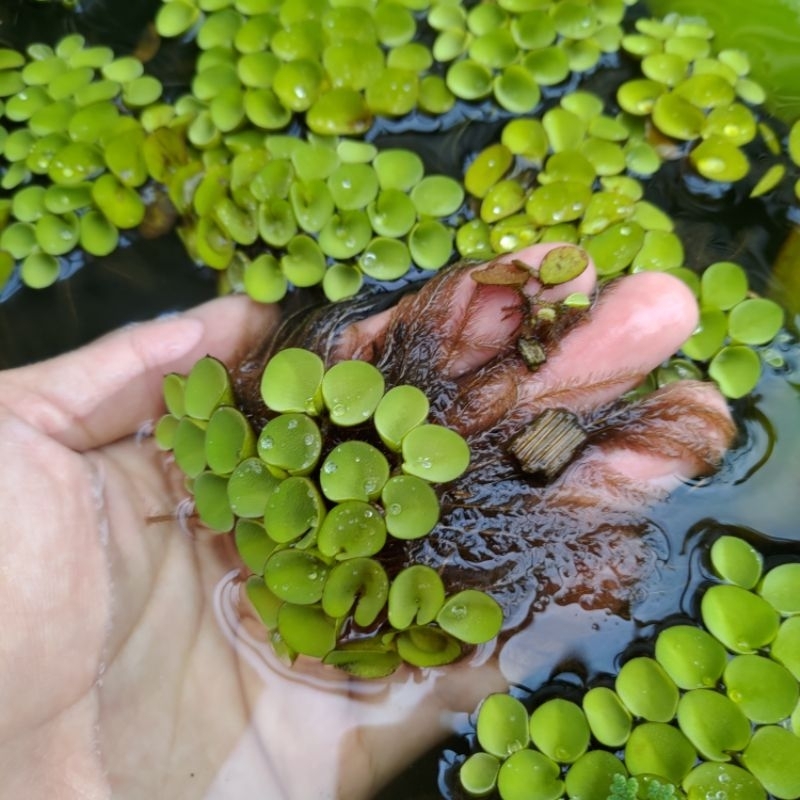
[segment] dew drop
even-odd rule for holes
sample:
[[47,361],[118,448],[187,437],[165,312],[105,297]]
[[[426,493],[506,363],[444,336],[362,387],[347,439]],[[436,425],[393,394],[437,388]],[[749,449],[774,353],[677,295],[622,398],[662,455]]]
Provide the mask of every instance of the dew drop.
[[332,474],[336,472],[338,468],[335,462],[328,461],[324,464],[323,468],[323,472],[327,474]]
[[450,609],[450,615],[458,619],[464,619],[467,615],[467,610],[466,606],[459,604],[453,605]]
[[269,437],[263,437],[260,443],[261,449],[268,450],[272,448],[274,444],[273,438]]
[[287,428],[288,430],[292,430],[296,429],[298,425],[298,421],[295,419],[291,419],[287,424]]
[[[368,494],[374,492],[377,486],[377,482],[373,479],[369,479],[364,481],[363,485],[364,491]],[[368,511],[363,515],[366,517],[371,517],[373,512]]]
[[344,405],[340,403],[335,403],[331,409],[331,415],[337,417],[345,415],[346,410]]
[[419,460],[419,465],[424,469],[430,469],[432,465],[430,457],[424,457]]
[[303,442],[305,446],[309,446],[313,445],[314,441],[314,436],[311,434],[306,434],[303,439]]

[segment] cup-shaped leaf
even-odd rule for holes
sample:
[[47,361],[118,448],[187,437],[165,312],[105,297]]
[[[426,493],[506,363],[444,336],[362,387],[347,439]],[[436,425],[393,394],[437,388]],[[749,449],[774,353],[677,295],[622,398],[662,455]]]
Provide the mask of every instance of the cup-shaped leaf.
[[428,566],[418,564],[407,568],[400,572],[391,584],[388,601],[388,621],[395,629],[402,630],[415,623],[425,625],[434,620],[445,601],[445,592],[443,583],[437,572]]
[[470,456],[469,447],[463,437],[453,430],[439,425],[425,424],[414,428],[402,439],[403,471],[432,482],[448,482],[458,477],[468,468]]
[[581,798],[581,800],[607,800],[611,792],[612,783],[616,774],[627,779],[627,771],[623,763],[614,755],[604,750],[591,750],[578,758],[570,767],[565,777],[565,785],[567,796],[571,798]]
[[419,388],[409,385],[400,385],[389,390],[380,400],[374,412],[374,423],[377,431],[383,443],[390,449],[396,452],[400,452],[402,439],[411,430],[426,421],[429,410],[429,402],[425,394]]
[[790,716],[798,700],[799,693],[797,681],[787,668],[769,658],[757,655],[741,655],[733,658],[728,664],[723,674],[723,681],[728,695],[751,721],[761,724],[777,723]]
[[251,457],[243,460],[238,464],[231,474],[228,481],[228,498],[232,509],[237,516],[245,518],[255,518],[264,516],[268,499],[273,490],[279,485],[280,479],[275,477],[261,459],[257,457]]
[[360,500],[348,500],[334,506],[326,515],[318,534],[317,546],[321,553],[327,557],[342,560],[375,555],[382,549],[386,541],[386,526],[383,519],[373,506]]
[[193,488],[196,510],[202,522],[208,527],[217,532],[228,532],[234,527],[234,516],[227,498],[227,479],[212,472],[203,472],[194,479]]
[[197,424],[191,419],[184,416],[179,422],[173,438],[173,450],[176,462],[180,468],[188,477],[193,478],[200,474],[206,467],[205,448],[205,433],[204,428]]
[[309,605],[317,602],[322,598],[323,589],[329,573],[329,566],[311,552],[295,549],[285,549],[273,552],[267,561],[264,570],[264,579],[266,584],[274,594],[284,601],[299,605]]
[[728,310],[744,300],[748,289],[748,283],[747,276],[743,268],[734,262],[717,262],[708,266],[704,271],[700,280],[702,301],[704,306],[724,310]]
[[756,730],[749,745],[741,757],[743,764],[772,796],[781,800],[786,800],[800,796],[800,737],[779,726],[764,726]]
[[766,344],[773,339],[780,329],[783,323],[783,310],[778,304],[771,300],[764,298],[751,298],[742,301],[730,311],[728,319],[728,331],[732,339],[745,344],[754,345]]
[[386,528],[393,537],[403,539],[415,539],[427,535],[438,522],[440,511],[438,496],[427,482],[412,475],[399,475],[389,479],[383,489],[381,497],[385,512]]
[[378,449],[367,443],[359,441],[347,441],[335,447],[324,460],[320,472],[319,483],[325,497],[334,502],[342,502],[348,500],[360,500],[367,502],[379,496],[389,476],[389,464],[385,457]]
[[289,282],[298,287],[307,287],[316,285],[322,280],[326,267],[325,256],[316,241],[309,236],[302,234],[293,237],[286,247],[286,252],[281,259],[281,270]]
[[587,252],[579,247],[572,245],[564,245],[551,250],[543,257],[539,269],[539,280],[545,286],[556,285],[570,281],[579,276],[587,267],[589,262]]
[[555,698],[545,702],[534,710],[530,718],[530,734],[533,744],[547,756],[560,763],[572,763],[587,750],[590,738],[590,728],[584,712],[577,704],[562,698]]
[[682,349],[687,356],[695,360],[704,361],[710,359],[720,348],[724,343],[727,332],[727,322],[725,314],[718,309],[710,308],[701,311],[698,327],[690,338],[683,344]]
[[447,633],[431,627],[412,627],[400,633],[396,640],[398,654],[407,663],[420,667],[432,667],[445,665],[454,662],[461,654],[461,647],[458,642]]
[[657,637],[655,647],[655,658],[677,685],[684,690],[716,687],[727,662],[727,654],[721,643],[702,628],[686,625],[676,625],[665,629]]
[[452,254],[454,233],[449,227],[438,221],[429,219],[421,221],[413,227],[409,235],[408,244],[413,262],[422,269],[436,270],[444,266],[449,260]]
[[504,760],[513,753],[528,746],[530,740],[529,731],[529,715],[524,705],[516,698],[504,693],[495,693],[488,696],[483,700],[478,711],[476,729],[478,742],[484,751]]
[[340,426],[351,426],[363,423],[372,415],[383,395],[385,383],[382,373],[370,363],[358,360],[341,361],[329,369],[325,374],[322,381],[322,395],[329,412],[331,421]]
[[322,444],[322,438],[318,427],[312,418],[303,413],[284,413],[267,422],[258,439],[258,454],[263,461],[278,470],[292,475],[306,475],[315,467],[320,455]]
[[274,630],[278,623],[278,611],[283,602],[270,591],[260,576],[255,575],[248,578],[246,585],[246,592],[248,599],[255,609],[267,629]]
[[776,635],[779,624],[779,614],[762,598],[737,586],[725,585],[717,585],[711,587],[704,595],[701,601],[701,614],[705,628],[729,650],[736,653],[752,653],[770,643]]
[[197,419],[208,420],[219,405],[231,405],[233,401],[233,393],[228,372],[224,364],[211,356],[206,356],[195,363],[187,377],[184,392],[185,413]]
[[277,544],[269,538],[263,526],[254,520],[246,519],[238,519],[235,528],[235,542],[237,550],[244,563],[255,575],[263,576],[265,564]]
[[800,616],[795,616],[787,619],[782,622],[776,636],[771,645],[770,652],[771,657],[784,666],[793,674],[796,679],[800,680]]
[[787,616],[800,614],[800,563],[786,563],[770,569],[765,576],[758,590],[760,595],[766,600],[782,615]]
[[164,378],[162,384],[162,390],[166,407],[169,413],[178,418],[182,417],[186,413],[185,408],[184,395],[186,383],[186,376],[175,373],[169,373]]
[[635,727],[626,745],[624,758],[626,766],[631,775],[650,774],[679,785],[695,763],[697,754],[689,739],[677,728],[665,723],[657,722],[646,722]]
[[229,475],[242,460],[251,457],[255,452],[255,437],[249,422],[239,410],[231,406],[220,406],[211,415],[206,430],[205,443],[206,461],[211,470],[222,475]]
[[403,661],[394,649],[389,649],[384,645],[374,639],[367,639],[344,644],[336,649],[331,651],[324,657],[323,662],[341,669],[358,678],[371,679],[386,677],[395,671]]
[[751,589],[755,587],[761,577],[763,562],[761,554],[750,544],[740,537],[725,535],[715,541],[710,550],[710,559],[715,572],[724,580],[746,589]]
[[761,363],[759,357],[749,346],[739,345],[723,347],[714,357],[708,367],[709,376],[719,385],[720,389],[725,396],[734,399],[740,398],[752,391],[757,384],[761,373]]
[[496,786],[497,775],[500,767],[500,759],[488,753],[478,752],[468,757],[459,770],[459,778],[462,788],[472,797],[484,797],[490,795]]
[[326,298],[332,302],[351,297],[357,293],[363,282],[363,276],[361,272],[355,265],[336,263],[328,267],[323,278],[322,285]]
[[261,394],[266,405],[271,409],[278,412],[299,412],[317,415],[322,408],[321,387],[324,371],[324,363],[316,354],[301,348],[288,348],[274,355],[265,367],[261,383]]
[[337,565],[330,571],[322,593],[322,609],[333,618],[345,617],[354,607],[353,618],[356,624],[363,627],[371,625],[384,607],[388,598],[389,581],[385,571],[379,562],[369,558],[353,558]]
[[726,800],[766,800],[766,792],[758,780],[746,770],[732,764],[724,763],[701,763],[692,770],[685,778],[682,785],[689,797],[698,797],[703,798],[716,796],[722,785],[726,796]]
[[682,696],[678,706],[677,715],[679,727],[698,751],[703,758],[715,761],[730,761],[730,753],[743,750],[749,741],[751,733],[750,723],[738,705],[721,693],[707,689],[696,689],[688,692]]
[[157,422],[154,432],[154,438],[157,445],[161,450],[172,450],[174,445],[174,440],[179,422],[178,418],[170,414],[165,414]]
[[448,598],[436,616],[436,620],[441,628],[465,643],[472,644],[479,644],[492,640],[501,630],[503,619],[502,607],[489,595],[478,590],[466,589]]
[[502,800],[555,800],[563,796],[564,784],[560,777],[560,768],[558,764],[540,752],[530,749],[524,749],[513,754],[501,765],[497,778],[497,787]]
[[366,212],[361,210],[339,211],[331,217],[321,230],[318,237],[319,245],[325,255],[335,259],[343,260],[353,258],[367,246],[372,236],[372,229]]
[[264,514],[264,523],[269,536],[278,543],[286,543],[294,541],[308,534],[312,535],[318,531],[324,517],[325,511],[324,503],[314,483],[306,477],[292,476],[280,482],[276,488],[269,494]]
[[283,640],[292,650],[298,653],[318,658],[322,658],[336,646],[336,624],[321,608],[315,606],[295,605],[291,603],[286,603],[278,610],[278,629]]
[[677,707],[679,696],[678,688],[658,662],[648,657],[638,657],[630,660],[623,665],[618,674],[615,683],[615,688],[620,698],[633,715],[653,722],[668,722],[674,717]]
[[632,716],[617,694],[608,687],[598,686],[589,690],[583,697],[582,706],[593,736],[602,744],[614,748],[619,748],[628,740],[632,727]]

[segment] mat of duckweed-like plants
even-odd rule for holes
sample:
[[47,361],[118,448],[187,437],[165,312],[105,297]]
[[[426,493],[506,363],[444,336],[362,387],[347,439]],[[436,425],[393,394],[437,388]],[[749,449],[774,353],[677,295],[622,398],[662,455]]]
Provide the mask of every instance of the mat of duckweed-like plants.
[[[754,390],[764,364],[778,365],[782,356],[770,345],[783,326],[782,308],[754,292],[733,253],[709,264],[692,259],[653,188],[668,171],[686,194],[703,202],[748,203],[774,216],[796,216],[800,125],[789,130],[763,113],[764,89],[750,78],[746,53],[715,48],[714,33],[700,18],[650,18],[641,4],[619,0],[508,0],[468,3],[415,0],[167,0],[156,9],[146,48],[118,54],[87,31],[19,50],[0,48],[0,189],[0,285],[6,293],[47,288],[81,262],[87,268],[137,236],[157,237],[175,228],[197,268],[218,272],[220,292],[241,291],[264,303],[318,285],[330,302],[428,275],[459,259],[487,260],[538,241],[578,244],[592,254],[601,282],[639,270],[665,270],[686,282],[701,303],[701,325],[673,359],[648,379],[649,389],[680,377],[709,377],[733,400]],[[165,381],[166,414],[155,435],[184,471],[201,519],[214,530],[233,531],[244,563],[253,573],[247,589],[278,653],[290,660],[301,652],[366,678],[388,675],[403,662],[422,667],[445,664],[499,632],[503,614],[491,596],[468,589],[451,595],[435,570],[415,565],[389,579],[379,557],[386,538],[422,538],[439,519],[438,485],[461,475],[471,457],[463,438],[428,421],[428,400],[418,386],[385,388],[382,375],[367,363],[345,362],[329,369],[309,351],[286,350],[266,365],[263,400],[273,417],[260,432],[235,408],[227,368],[210,358]],[[461,765],[455,791],[504,799],[718,797],[741,800],[800,797],[800,721],[797,714],[800,638],[795,564],[763,572],[760,556],[742,541],[723,537],[712,548],[713,567],[723,582],[703,595],[703,627],[675,626],[660,632],[651,656],[627,660],[612,686],[592,686],[578,703],[561,697],[527,707],[510,694],[487,697],[476,717],[478,750]],[[185,86],[166,80],[153,55],[161,51],[193,65]],[[321,432],[370,424],[369,442],[350,438],[328,451]],[[365,626],[386,619],[382,642],[342,641],[347,625]],[[571,295],[573,307],[590,300]],[[73,11],[80,31],[81,3]]]

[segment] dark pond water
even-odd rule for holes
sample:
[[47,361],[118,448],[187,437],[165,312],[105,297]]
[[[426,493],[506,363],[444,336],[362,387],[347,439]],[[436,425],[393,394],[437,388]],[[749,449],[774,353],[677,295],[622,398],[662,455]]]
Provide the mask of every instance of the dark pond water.
[[[740,534],[756,543],[771,563],[800,556],[800,494],[797,475],[800,462],[800,358],[791,322],[776,347],[786,361],[782,368],[768,368],[755,392],[734,405],[740,434],[720,473],[708,481],[683,487],[652,512],[653,527],[660,531],[665,565],[643,590],[631,620],[591,616],[568,608],[548,611],[506,649],[503,667],[512,680],[533,691],[556,676],[568,687],[577,687],[615,669],[621,652],[630,646],[646,650],[658,627],[683,615],[697,616],[697,591],[708,578],[704,545],[723,530]],[[76,261],[73,275],[40,292],[8,287],[0,299],[0,368],[23,364],[71,349],[118,325],[194,305],[215,295],[215,276],[193,265],[175,234],[152,240],[133,237],[113,255],[84,265]],[[753,202],[742,196],[718,199],[692,194],[675,170],[667,166],[647,188],[647,196],[674,217],[692,267],[731,258],[746,266],[755,289],[780,298],[783,289],[773,277],[773,267],[792,228],[784,208]],[[157,1],[86,3],[79,19],[55,5],[8,0],[0,5],[0,37],[3,45],[21,47],[33,41],[54,40],[76,26],[89,38],[109,44],[122,54],[139,48]],[[451,131],[413,136],[385,133],[381,143],[416,147],[425,160],[439,171],[459,172],[464,154],[483,145],[496,134],[497,124],[479,120]],[[414,765],[379,795],[384,800],[439,797],[449,783],[447,763],[469,747],[469,738],[455,737],[446,746],[445,756],[439,748]],[[168,83],[183,85],[191,68],[179,48],[166,48],[151,62],[155,71]],[[587,85],[602,94],[619,81],[619,73],[609,68],[590,79]],[[536,647],[543,653],[534,670],[518,668],[515,650]]]

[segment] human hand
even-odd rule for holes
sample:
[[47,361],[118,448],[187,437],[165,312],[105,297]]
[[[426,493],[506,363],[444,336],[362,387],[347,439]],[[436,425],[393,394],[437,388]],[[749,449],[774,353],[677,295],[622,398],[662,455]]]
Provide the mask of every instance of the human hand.
[[[136,436],[140,424],[160,413],[160,381],[164,372],[188,370],[206,352],[234,364],[246,344],[275,326],[275,309],[257,309],[243,298],[225,298],[183,316],[125,329],[71,355],[0,375],[0,441],[5,469],[0,527],[3,544],[0,606],[7,611],[0,642],[0,700],[5,711],[0,726],[0,797],[237,798],[252,790],[267,798],[365,797],[441,735],[445,711],[469,711],[483,695],[504,688],[504,679],[492,662],[476,667],[457,665],[423,674],[408,670],[370,688],[301,660],[291,672],[253,668],[252,652],[238,640],[232,648],[212,606],[215,588],[239,561],[229,539],[200,531],[188,537],[173,515],[183,487],[150,441]],[[548,388],[572,385],[583,409],[605,403],[662,360],[690,333],[697,319],[693,301],[681,284],[656,275],[625,279],[585,325],[574,330],[540,372],[522,382],[511,403],[480,422],[484,428],[547,400]],[[643,433],[667,441],[691,417],[710,461],[723,450],[732,431],[720,397],[709,387],[694,385],[671,390],[678,418],[646,417],[637,432],[624,425],[567,469],[559,481],[573,493],[609,508],[608,481],[582,485],[576,478],[588,469],[620,476],[637,491],[621,494],[620,512],[705,467],[694,450],[641,448]],[[446,341],[459,342],[458,376],[487,377],[484,365],[508,349],[509,327],[481,323],[503,306],[465,303],[444,330]],[[392,311],[346,330],[337,358],[360,353],[391,327]],[[625,380],[580,383],[585,375],[627,375]],[[543,255],[539,247],[522,256],[533,264]],[[419,330],[405,336],[429,334],[430,321]],[[479,383],[470,382],[470,396],[478,397]]]

